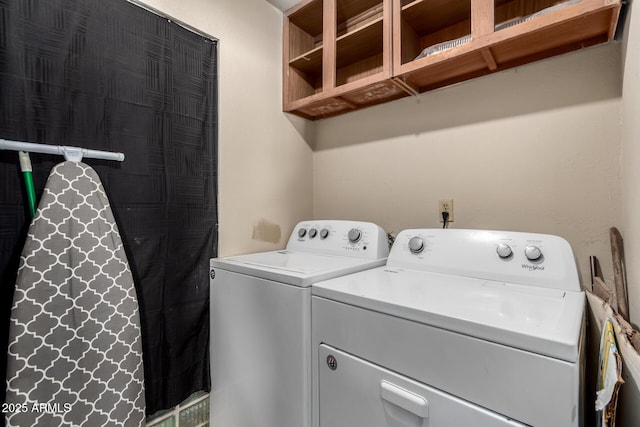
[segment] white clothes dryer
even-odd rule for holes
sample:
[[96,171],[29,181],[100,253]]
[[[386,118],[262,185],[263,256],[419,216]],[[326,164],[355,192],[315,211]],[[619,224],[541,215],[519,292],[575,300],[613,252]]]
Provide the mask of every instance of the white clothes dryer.
[[506,426],[575,427],[582,425],[582,383],[584,362],[583,342],[585,297],[580,287],[574,258],[570,246],[564,239],[549,235],[497,231],[416,229],[401,232],[394,243],[386,266],[314,284],[312,298],[314,427],[502,427]]
[[258,253],[211,260],[211,366],[212,378],[211,407],[211,425],[229,427],[310,427],[311,421],[311,285],[316,282],[384,265],[389,251],[387,235],[380,227],[372,223],[348,221],[306,221],[298,224],[290,237],[285,250]]

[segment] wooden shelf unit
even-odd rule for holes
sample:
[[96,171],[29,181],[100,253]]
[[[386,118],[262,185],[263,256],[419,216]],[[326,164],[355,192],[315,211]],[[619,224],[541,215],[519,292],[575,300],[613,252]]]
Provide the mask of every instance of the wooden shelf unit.
[[[284,110],[311,119],[320,119],[426,91],[611,40],[614,36],[620,13],[621,0],[499,0],[308,0],[288,11],[285,17],[285,47]],[[317,3],[321,4],[324,27],[321,35],[306,20],[320,15]],[[430,54],[416,59],[425,48],[429,48]]]
[[[404,96],[404,92],[395,84],[391,82],[392,59],[391,54],[391,16],[392,0],[322,0],[322,15],[324,22],[321,48],[317,43],[312,46],[309,39],[318,40],[317,36],[312,37],[298,36],[301,26],[299,16],[303,11],[305,16],[309,16],[307,9],[316,8],[315,15],[319,15],[317,5],[308,0],[284,13],[284,60],[285,64],[283,105],[284,110],[312,119],[327,117]],[[305,47],[309,51],[303,52],[291,43],[291,39],[305,39]]]
[[[398,18],[394,22],[394,62],[393,75],[418,93],[477,77],[611,40],[614,36],[621,4],[620,0],[583,0],[497,31],[496,25],[533,14],[561,2],[550,0],[511,0],[471,0],[471,15],[470,20],[471,40],[451,48],[417,60],[408,61],[401,54],[404,43],[414,43],[402,33],[401,28],[399,4],[394,11]],[[460,23],[455,23],[450,27],[436,30],[440,34],[451,30],[455,36]],[[459,0],[441,0],[455,3]]]

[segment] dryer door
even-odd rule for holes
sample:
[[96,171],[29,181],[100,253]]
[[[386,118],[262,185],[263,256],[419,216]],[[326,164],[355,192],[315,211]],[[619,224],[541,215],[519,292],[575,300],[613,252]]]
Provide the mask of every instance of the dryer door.
[[319,395],[320,427],[351,427],[356,426],[379,427],[458,427],[463,426],[486,427],[525,427],[527,426],[435,389],[351,355],[323,344],[319,348]]

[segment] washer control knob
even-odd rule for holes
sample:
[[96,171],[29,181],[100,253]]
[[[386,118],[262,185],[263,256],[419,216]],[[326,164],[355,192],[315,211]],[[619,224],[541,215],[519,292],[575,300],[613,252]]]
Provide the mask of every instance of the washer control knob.
[[309,236],[310,238],[314,238],[316,237],[318,233],[316,229],[314,228],[313,228],[309,230]]
[[306,234],[307,233],[306,229],[302,228],[301,227],[298,231],[298,234],[299,238],[303,238]]
[[328,237],[329,235],[329,230],[325,228],[320,231],[320,235],[321,239],[324,239]]
[[348,238],[351,243],[356,243],[361,239],[362,235],[361,231],[359,229],[353,228],[348,233]]
[[510,257],[513,253],[512,249],[508,244],[504,243],[501,243],[497,245],[496,251],[500,258],[505,259]]
[[539,260],[542,256],[542,252],[539,247],[535,246],[527,246],[525,249],[525,255],[527,259],[531,261],[535,261]]
[[417,237],[412,237],[409,241],[408,245],[410,252],[416,254],[421,253],[424,249],[424,242],[422,238],[415,236]]

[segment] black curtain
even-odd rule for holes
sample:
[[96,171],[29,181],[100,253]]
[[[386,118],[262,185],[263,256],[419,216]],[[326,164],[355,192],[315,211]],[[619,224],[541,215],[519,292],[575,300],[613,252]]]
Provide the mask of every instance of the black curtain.
[[[147,415],[175,405],[197,390],[210,391],[209,366],[209,258],[216,256],[217,240],[217,43],[124,0],[0,0],[0,138],[4,139],[125,152],[124,163],[85,159],[99,174],[110,199],[134,276],[142,319]],[[0,369],[3,375],[2,402],[5,394],[7,332],[16,274],[28,224],[25,195],[16,152],[0,151],[0,324]],[[40,195],[52,166],[63,159],[58,156],[31,154],[36,192]]]

